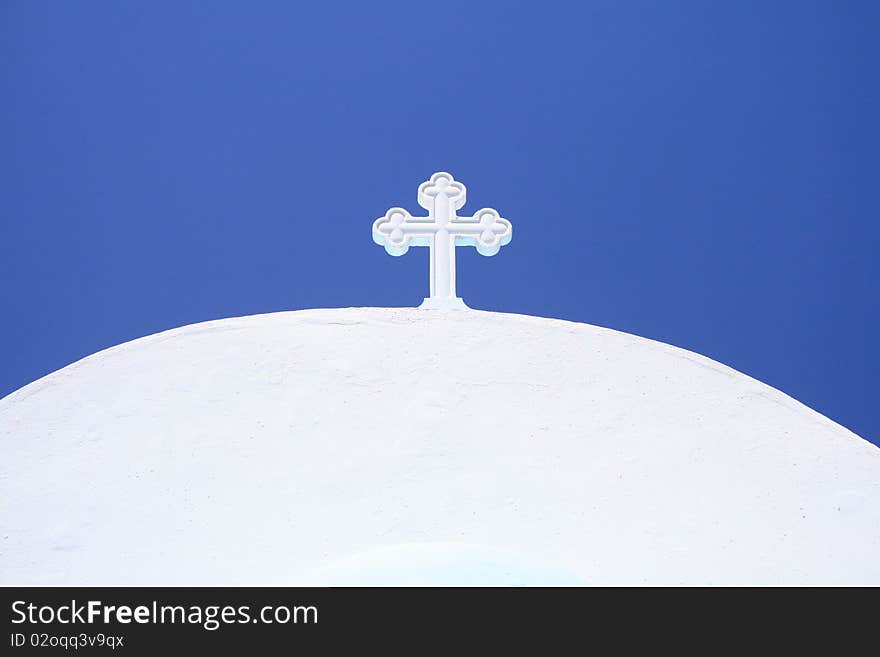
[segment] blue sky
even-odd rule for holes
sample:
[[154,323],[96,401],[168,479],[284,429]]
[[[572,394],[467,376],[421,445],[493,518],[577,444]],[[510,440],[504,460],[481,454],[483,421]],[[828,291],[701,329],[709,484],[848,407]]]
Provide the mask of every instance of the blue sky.
[[493,205],[514,223],[514,241],[491,260],[460,248],[458,291],[472,307],[562,318],[612,327],[697,351],[771,384],[880,445],[880,310],[878,304],[880,101],[880,2],[319,2],[32,2],[0,3],[0,396],[94,351],[164,329],[214,318],[311,307],[416,305],[427,292],[427,252],[420,248],[393,259],[371,241],[371,222],[393,204],[417,211],[416,186],[435,170],[448,170],[468,185],[468,210]]

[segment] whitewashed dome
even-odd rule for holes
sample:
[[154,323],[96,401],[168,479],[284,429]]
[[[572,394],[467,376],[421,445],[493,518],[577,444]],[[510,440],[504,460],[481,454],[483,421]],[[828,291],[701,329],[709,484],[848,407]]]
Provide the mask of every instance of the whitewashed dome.
[[558,320],[474,311],[353,308],[279,313],[208,322],[167,331],[102,351],[51,374],[0,400],[0,584],[644,584],[880,584],[880,449],[775,389],[695,353],[612,330]]

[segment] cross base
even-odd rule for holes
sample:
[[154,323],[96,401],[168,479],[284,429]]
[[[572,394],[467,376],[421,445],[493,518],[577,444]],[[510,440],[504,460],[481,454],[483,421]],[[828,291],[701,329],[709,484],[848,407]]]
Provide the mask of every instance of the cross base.
[[460,297],[429,297],[424,299],[422,304],[418,307],[421,309],[468,309],[468,307]]

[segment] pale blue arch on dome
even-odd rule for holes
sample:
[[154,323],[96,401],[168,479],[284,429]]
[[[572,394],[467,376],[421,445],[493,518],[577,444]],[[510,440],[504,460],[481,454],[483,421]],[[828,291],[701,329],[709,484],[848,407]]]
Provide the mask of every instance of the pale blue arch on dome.
[[345,556],[304,575],[305,585],[326,586],[583,586],[589,584],[575,574],[564,570],[553,564],[503,548],[469,543],[447,542],[403,543],[377,548]]

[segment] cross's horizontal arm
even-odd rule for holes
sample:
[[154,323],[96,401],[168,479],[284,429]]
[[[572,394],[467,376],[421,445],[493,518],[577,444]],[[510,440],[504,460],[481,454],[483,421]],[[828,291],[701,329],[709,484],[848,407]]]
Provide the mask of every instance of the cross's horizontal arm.
[[374,222],[372,234],[374,242],[384,247],[389,254],[395,256],[404,255],[410,246],[429,246],[434,234],[440,230],[440,224],[431,217],[413,217],[403,208],[391,208],[384,216],[379,218]]
[[464,246],[468,245],[476,247],[478,252],[485,256],[491,256],[497,253],[501,247],[509,243],[512,236],[512,228],[509,221],[499,216],[496,210],[489,208],[485,208],[471,217],[456,217],[446,227],[450,234],[454,236],[456,245]]
[[398,228],[407,234],[414,234],[421,233],[432,234],[439,230],[440,225],[430,217],[409,217],[405,220],[397,224],[380,224],[377,228],[381,231],[392,231],[393,229]]
[[[473,235],[482,233],[488,227],[482,225],[478,222],[473,222],[453,221],[446,226],[451,235]],[[501,224],[498,223],[488,228],[497,234],[501,234],[507,231],[507,227]]]

